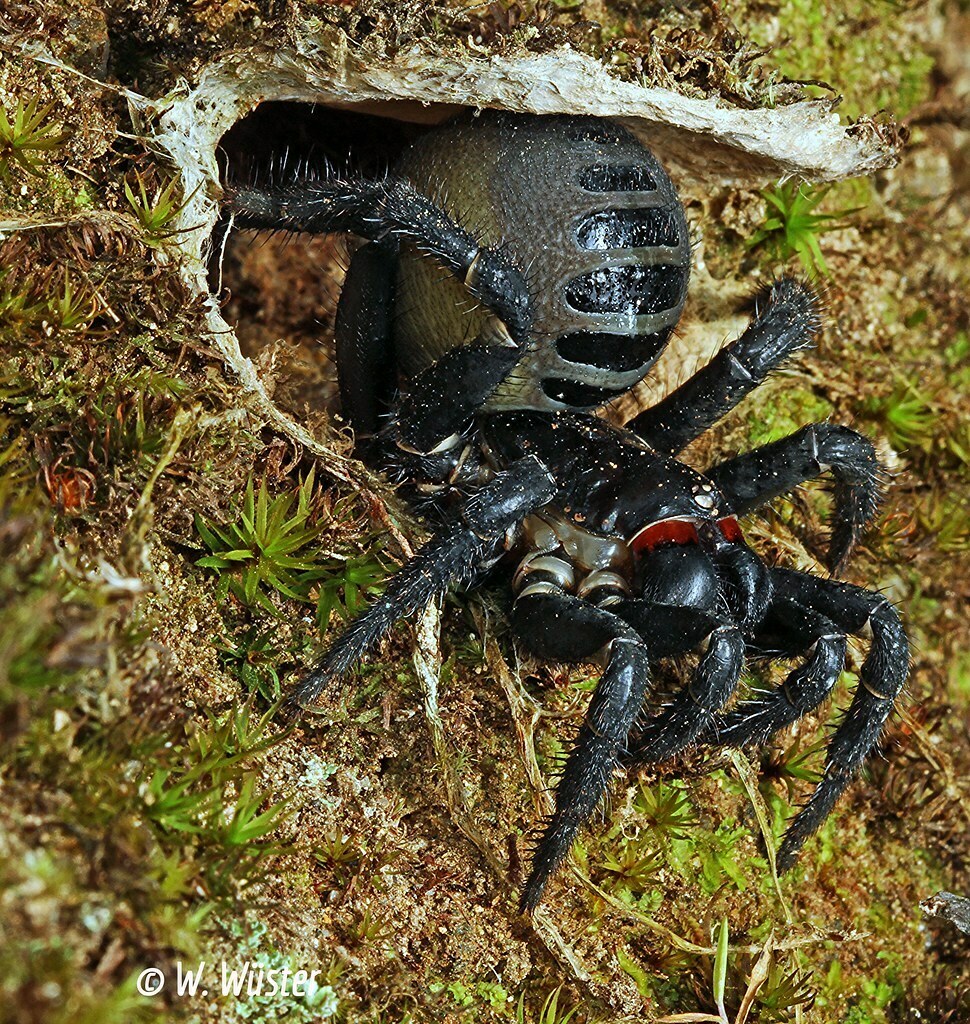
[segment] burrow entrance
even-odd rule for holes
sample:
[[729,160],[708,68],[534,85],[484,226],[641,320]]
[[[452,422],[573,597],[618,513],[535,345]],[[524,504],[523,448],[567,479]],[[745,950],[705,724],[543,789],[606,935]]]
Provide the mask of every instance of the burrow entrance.
[[[243,354],[259,365],[262,379],[276,381],[274,401],[298,420],[323,410],[339,414],[336,368],[333,361],[333,333],[335,312],[354,240],[345,236],[316,236],[233,228],[225,238],[225,221],[216,227],[209,271],[210,289],[219,297],[223,317],[234,327]],[[223,182],[262,180],[304,167],[310,174],[331,170],[370,177],[384,177],[404,148],[430,127],[447,119],[462,108],[443,104],[429,107],[404,101],[345,108],[291,101],[266,101],[236,123],[221,139],[217,153]]]

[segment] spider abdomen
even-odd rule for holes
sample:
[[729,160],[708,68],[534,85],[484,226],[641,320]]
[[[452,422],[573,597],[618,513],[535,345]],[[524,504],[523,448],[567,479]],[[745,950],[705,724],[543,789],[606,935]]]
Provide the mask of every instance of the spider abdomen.
[[[645,375],[665,345],[681,313],[686,295],[690,256],[686,218],[671,181],[655,157],[630,132],[611,122],[585,117],[533,117],[491,111],[438,128],[421,139],[403,157],[397,169],[486,244],[505,247],[516,264],[527,274],[533,313],[532,337],[518,364],[487,401],[485,409],[555,409],[596,407],[627,391]],[[404,376],[413,376],[454,347],[473,343],[487,332],[488,312],[469,309],[468,295],[459,281],[443,280],[434,264],[405,256],[399,267],[397,288],[399,312],[395,328],[396,349]]]

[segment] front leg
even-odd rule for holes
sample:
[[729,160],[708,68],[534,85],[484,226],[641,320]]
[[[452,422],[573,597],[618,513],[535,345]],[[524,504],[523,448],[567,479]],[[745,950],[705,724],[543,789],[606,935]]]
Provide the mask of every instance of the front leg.
[[724,348],[704,367],[659,403],[634,418],[626,426],[658,451],[674,455],[713,425],[759,385],[793,353],[810,345],[820,325],[819,302],[813,291],[805,284],[793,278],[782,278],[758,301],[754,319],[738,339]]
[[778,854],[778,867],[783,871],[790,867],[806,839],[818,829],[878,743],[883,728],[907,679],[909,668],[909,647],[907,637],[895,609],[881,594],[834,580],[826,580],[790,570],[778,569],[773,571],[776,593],[809,608],[837,625],[839,629],[858,635],[867,629],[871,634],[869,653],[860,672],[859,683],[848,709],[842,717],[828,746],[825,767],[822,778],[787,830]]
[[535,850],[531,871],[521,897],[521,909],[530,913],[538,906],[549,879],[567,855],[580,830],[603,799],[644,699],[649,679],[649,658],[645,644],[633,629],[612,613],[561,591],[556,594],[553,583],[545,593],[538,589],[545,584],[532,584],[533,592],[520,595],[513,610],[513,625],[518,636],[539,657],[551,660],[580,661],[601,657],[606,664],[573,749],[568,758],[555,794],[556,807]]
[[625,754],[624,765],[636,768],[669,760],[696,742],[731,697],[737,685],[744,663],[744,640],[735,623],[728,621],[716,625],[707,637],[708,647],[701,656],[689,680],[658,713],[645,721]]
[[397,621],[420,612],[452,585],[469,579],[478,567],[499,549],[506,532],[532,511],[546,504],[556,493],[555,482],[544,465],[536,458],[529,456],[512,465],[465,502],[458,510],[457,515],[427,542],[412,559],[393,576],[385,592],[333,643],[317,666],[303,679],[289,701],[302,708],[311,709],[328,688],[384,640]]
[[663,708],[643,722],[624,762],[636,766],[668,760],[693,743],[733,694],[744,664],[744,637],[725,603],[714,562],[700,546],[667,544],[658,547],[641,549],[639,570],[644,597],[618,602],[611,610],[634,628],[648,645],[653,659],[675,657],[698,647],[705,639],[707,643],[688,681]]
[[881,499],[880,479],[882,472],[873,444],[862,435],[846,427],[824,423],[810,425],[787,437],[712,467],[705,473],[725,495],[737,515],[744,515],[808,480],[830,470],[836,481],[834,519],[835,523],[827,559],[830,569],[835,573],[843,566],[862,532],[875,515]]

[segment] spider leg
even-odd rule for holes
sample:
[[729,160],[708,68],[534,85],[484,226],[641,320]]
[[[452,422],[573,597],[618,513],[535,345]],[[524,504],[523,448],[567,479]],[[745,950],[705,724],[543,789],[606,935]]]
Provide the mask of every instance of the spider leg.
[[718,624],[709,635],[707,649],[702,655],[689,681],[673,698],[661,713],[647,720],[623,762],[634,767],[668,760],[695,742],[734,692],[744,663],[744,641],[740,631],[733,622]]
[[823,778],[787,830],[777,858],[780,871],[790,867],[802,845],[820,826],[879,740],[883,727],[906,680],[909,669],[909,647],[907,638],[895,608],[880,594],[837,581],[821,579],[802,573],[779,569],[773,572],[779,592],[787,594],[829,617],[848,632],[857,633],[868,623],[872,633],[869,653],[861,669],[859,686],[829,745]]
[[242,226],[324,233],[349,232],[379,244],[365,247],[354,256],[338,309],[337,328],[338,359],[342,401],[353,425],[372,435],[380,409],[380,381],[385,390],[394,366],[390,344],[392,299],[398,243],[405,240],[443,263],[501,322],[490,325],[480,343],[454,348],[412,379],[398,409],[397,432],[399,443],[408,451],[427,455],[458,441],[458,434],[521,357],[531,323],[531,299],[524,276],[502,249],[485,247],[405,179],[389,178],[377,181],[328,177],[256,186],[226,186],[226,206]]
[[792,435],[712,467],[706,473],[728,499],[737,515],[743,515],[808,480],[830,470],[835,479],[835,523],[827,561],[834,573],[843,565],[866,525],[872,520],[879,506],[881,495],[880,481],[881,469],[873,444],[862,435],[846,427],[824,423],[808,425]]
[[[869,653],[862,667],[859,686],[830,743],[822,780],[789,826],[777,857],[780,870],[790,867],[804,842],[818,829],[879,740],[882,729],[907,678],[909,666],[909,644],[895,608],[880,594],[838,581],[822,579],[792,570],[776,569],[772,572],[777,596],[818,614],[822,628],[831,629],[824,623],[833,622],[840,631],[858,634],[869,624],[872,636]],[[807,706],[809,697],[824,697],[823,688],[831,689],[840,670],[844,642],[827,635],[819,637],[810,663],[828,657],[832,663],[812,680],[806,672],[802,703]],[[719,729],[718,742],[724,742],[726,728],[734,743],[745,742],[748,730],[753,738],[763,734],[764,728],[753,730],[727,715],[724,729]],[[779,698],[779,709],[772,711],[778,721],[786,717]],[[796,704],[800,696],[793,685],[788,689]],[[818,654],[828,646],[828,654]]]
[[[342,410],[365,449],[374,449],[381,415],[389,410],[396,386],[392,334],[395,274],[398,260],[397,246],[374,242],[361,247],[352,257],[337,307],[335,341]],[[407,391],[398,404],[393,440],[408,453],[433,453],[458,440],[460,432],[522,355],[515,346],[465,345],[449,351],[410,380]]]
[[478,566],[500,547],[506,531],[532,511],[547,503],[556,494],[556,485],[545,466],[536,458],[529,456],[513,464],[465,502],[457,511],[454,520],[448,523],[419,550],[415,557],[393,576],[384,594],[356,619],[330,647],[320,662],[300,683],[289,701],[303,708],[310,708],[328,687],[352,668],[357,661],[383,641],[398,620],[415,615],[454,584],[471,577]]
[[356,251],[351,259],[336,311],[335,336],[336,358],[342,413],[354,430],[358,446],[374,437],[378,431],[381,415],[389,409],[395,387],[393,349],[391,340],[394,281],[398,258],[396,247],[381,243],[369,243]]
[[746,632],[756,627],[763,619],[770,605],[772,596],[772,582],[770,569],[743,540],[736,525],[737,537],[715,539],[713,559],[718,569],[724,594],[740,629]]
[[568,594],[550,591],[520,595],[512,612],[515,631],[538,657],[565,661],[584,660],[598,653],[605,659],[605,666],[574,748],[568,758],[555,794],[555,809],[535,850],[531,871],[521,896],[521,908],[527,913],[537,908],[550,877],[563,861],[583,825],[603,799],[644,699],[649,679],[648,649],[635,630],[610,612]]
[[763,743],[776,732],[790,725],[819,706],[832,690],[843,668],[846,646],[846,637],[830,619],[790,599],[784,598],[775,601],[764,624],[765,630],[779,640],[784,654],[795,655],[810,649],[809,658],[790,672],[783,684],[754,699],[743,701],[729,712],[714,719],[704,740],[724,746],[740,746]]
[[396,428],[398,443],[407,451],[419,453],[433,453],[457,444],[460,440],[459,433],[482,407],[490,394],[506,377],[522,356],[516,347],[472,345],[454,347],[419,373],[409,382],[399,404]]
[[[390,409],[396,384],[392,334],[397,247],[376,241],[359,248],[352,257],[338,304],[335,329],[336,356],[342,411],[354,429],[358,446],[371,454],[380,446],[376,439],[382,415]],[[407,452],[432,453],[454,440],[493,390],[505,377],[522,355],[516,347],[469,345],[451,350],[414,377],[399,404],[393,438]],[[394,461],[393,456],[385,455],[383,461]]]
[[693,650],[706,639],[707,645],[688,683],[674,697],[670,704],[643,724],[626,759],[632,765],[665,760],[691,744],[732,694],[743,666],[744,639],[725,604],[715,557],[698,546],[670,546],[644,552],[640,556],[640,597],[615,603],[610,609],[635,629],[648,646],[652,661],[672,657]]
[[809,345],[820,324],[818,299],[808,286],[793,278],[783,278],[775,283],[759,303],[755,317],[739,338],[724,348],[705,366],[659,403],[641,413],[625,425],[658,451],[674,455],[719,420],[762,382],[793,353]]
[[531,302],[524,276],[500,248],[481,247],[473,236],[405,179],[390,177],[373,181],[331,176],[315,178],[295,178],[286,182],[258,185],[226,185],[224,204],[242,226],[323,233],[351,233],[372,241],[390,238],[407,241],[442,263],[504,324],[514,345],[524,344],[531,321]]

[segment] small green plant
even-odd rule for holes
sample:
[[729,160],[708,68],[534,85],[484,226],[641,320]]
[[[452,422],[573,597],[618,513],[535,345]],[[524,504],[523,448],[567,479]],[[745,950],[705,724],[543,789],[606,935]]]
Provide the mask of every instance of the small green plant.
[[868,413],[878,418],[892,446],[899,451],[913,447],[928,448],[932,446],[938,426],[939,418],[931,403],[914,384],[905,380],[898,380],[890,396],[867,399],[864,407]]
[[36,154],[57,149],[67,140],[69,134],[55,126],[45,122],[54,105],[50,103],[39,109],[39,98],[35,96],[26,105],[20,98],[11,116],[0,107],[0,179],[7,179],[12,164],[16,164],[31,175],[41,176],[40,164]]
[[202,781],[215,765],[202,762],[181,773],[173,768],[156,768],[143,788],[143,794],[146,804],[147,816],[166,831],[197,833],[204,831],[206,820],[221,799],[221,788],[213,784],[207,787],[202,787]]
[[694,815],[688,795],[680,785],[660,782],[651,787],[641,781],[638,791],[633,802],[633,808],[642,818],[642,824],[653,832],[657,837],[668,841],[688,838],[698,823]]
[[945,494],[933,493],[918,509],[917,518],[922,530],[933,536],[936,546],[940,551],[963,552],[970,550],[970,513],[963,493]]
[[86,287],[77,288],[71,278],[69,270],[65,269],[63,280],[60,292],[49,299],[46,305],[46,316],[49,326],[61,331],[70,332],[80,332],[86,329],[101,312],[101,305]]
[[[269,795],[267,791],[256,791],[256,775],[248,774],[244,779],[230,819],[220,831],[220,839],[227,846],[243,846],[263,839],[279,825],[287,809],[285,802],[267,804]],[[264,805],[268,809],[259,811]]]
[[79,455],[86,454],[105,467],[133,463],[146,471],[150,470],[166,443],[167,429],[175,414],[175,405],[170,399],[154,397],[142,390],[131,391],[110,387],[88,399],[79,417],[79,427],[72,437]]
[[[318,626],[324,630],[334,610],[344,619],[358,615],[367,597],[381,591],[386,569],[373,551],[364,555],[347,556],[337,553],[326,555],[315,543],[330,524],[313,521],[314,471],[294,491],[270,499],[264,479],[256,492],[252,478],[248,481],[238,521],[219,526],[196,514],[196,529],[210,553],[195,564],[218,572],[220,597],[231,594],[245,606],[280,614],[271,597],[275,593],[302,603],[316,603]],[[264,677],[263,686],[270,685],[267,695],[279,685]],[[237,648],[236,659],[243,655]]]
[[255,718],[248,703],[221,717],[210,716],[208,726],[192,733],[186,741],[151,741],[143,753],[145,775],[137,782],[145,817],[153,824],[163,849],[177,851],[194,865],[192,871],[204,881],[204,890],[214,897],[231,897],[237,885],[255,878],[269,857],[285,852],[280,844],[265,840],[282,823],[290,809],[288,800],[273,802],[268,792],[257,789],[257,779],[251,768],[252,762],[282,739],[286,733],[272,734],[267,729],[272,711]]
[[20,330],[40,319],[45,310],[44,303],[38,300],[31,282],[18,281],[14,276],[12,267],[0,269],[0,327],[15,330]]
[[793,1020],[796,1009],[809,1010],[815,1001],[815,993],[810,983],[812,977],[811,972],[801,970],[797,967],[790,969],[777,962],[773,962],[769,970],[767,979],[757,995],[758,1019],[766,1024],[780,1024]]
[[171,225],[184,208],[190,199],[191,195],[180,201],[176,198],[180,187],[180,180],[176,175],[156,190],[153,196],[149,197],[145,181],[141,174],[135,171],[136,192],[126,180],[124,187],[125,195],[149,244],[156,244],[181,232],[176,229],[171,229]]
[[364,946],[384,945],[394,933],[394,929],[388,920],[375,914],[369,906],[365,911],[363,917],[355,923],[352,929],[352,937],[359,945]]
[[321,631],[325,630],[332,614],[336,612],[344,620],[353,618],[362,610],[370,596],[381,592],[384,578],[387,574],[387,570],[376,554],[376,549],[366,554],[344,558],[335,554],[329,564],[319,567],[323,575],[317,589],[317,625]]
[[698,845],[700,854],[701,868],[700,884],[710,893],[714,893],[723,887],[728,878],[739,891],[746,890],[748,883],[746,869],[747,865],[741,863],[737,849],[738,842],[748,835],[748,831],[743,825],[733,825],[729,822],[723,822],[715,832],[708,833]]
[[625,887],[637,894],[645,892],[658,883],[658,875],[663,866],[663,858],[655,851],[642,851],[638,844],[628,841],[620,844],[616,854],[604,852],[601,868],[608,873],[612,885]]
[[[457,980],[452,982],[436,981],[429,984],[429,992],[434,995],[445,993],[458,1008],[467,1009],[478,1006],[489,1008],[496,1011],[505,1011],[511,999],[506,989],[498,983],[484,980],[476,982],[472,985]],[[490,1014],[487,1019],[495,1019]],[[462,1019],[466,1019],[463,1014]]]
[[829,188],[813,189],[796,182],[786,182],[773,189],[766,189],[761,193],[767,205],[765,224],[747,240],[747,246],[753,249],[764,243],[777,258],[784,260],[797,255],[806,273],[812,278],[818,274],[829,275],[829,270],[821,250],[817,236],[824,232],[846,226],[844,218],[856,212],[859,208],[844,210],[834,215],[814,212],[828,194]]
[[574,1006],[567,1010],[559,1007],[559,1000],[562,990],[561,985],[547,995],[538,1014],[534,1016],[528,1013],[525,1004],[525,993],[520,994],[516,1007],[515,1024],[567,1024],[575,1018],[579,1010],[579,1006]]
[[358,869],[363,859],[363,854],[358,845],[350,836],[338,831],[332,831],[326,835],[313,852],[315,860],[321,865],[330,869],[337,883],[342,886],[348,883]]
[[237,676],[249,693],[256,692],[271,703],[281,699],[281,684],[278,666],[281,651],[275,643],[277,633],[275,629],[252,626],[236,639],[227,639],[215,645],[221,656],[219,661]]
[[197,565],[216,570],[219,574],[219,594],[224,598],[229,592],[247,607],[260,607],[274,615],[279,614],[269,595],[275,592],[298,602],[309,602],[313,585],[327,573],[319,568],[320,554],[312,546],[324,529],[323,525],[312,523],[314,475],[313,469],[295,491],[270,499],[265,479],[261,481],[257,493],[251,476],[248,480],[239,520],[219,527],[196,514],[195,527],[211,554],[198,560]]
[[801,745],[798,741],[793,741],[783,750],[774,747],[762,760],[761,772],[760,776],[763,786],[773,780],[781,781],[786,787],[787,799],[790,804],[794,800],[798,781],[816,783],[820,780],[821,774],[817,763],[819,754],[825,747],[825,742],[821,741],[806,747]]

